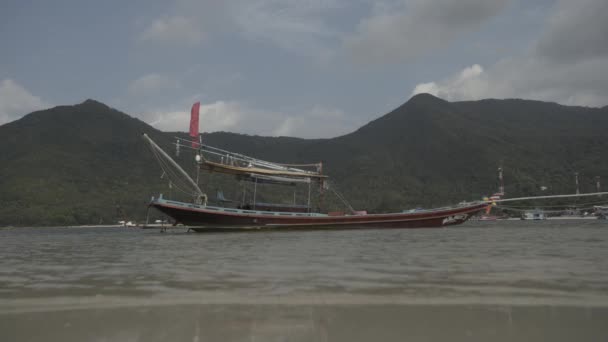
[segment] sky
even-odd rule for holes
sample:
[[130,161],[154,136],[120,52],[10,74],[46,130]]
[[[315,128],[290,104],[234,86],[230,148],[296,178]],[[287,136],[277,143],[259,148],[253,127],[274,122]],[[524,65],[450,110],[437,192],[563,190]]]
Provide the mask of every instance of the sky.
[[119,0],[92,1],[84,0],[2,0],[0,7],[0,125],[17,119],[30,112],[54,106],[74,104],[93,98],[166,131],[187,131],[191,104],[201,101],[201,132],[226,131],[247,134],[325,138],[346,134],[403,104],[414,94],[426,92],[450,101],[492,98],[523,98],[594,107],[608,106],[608,0],[265,0]]

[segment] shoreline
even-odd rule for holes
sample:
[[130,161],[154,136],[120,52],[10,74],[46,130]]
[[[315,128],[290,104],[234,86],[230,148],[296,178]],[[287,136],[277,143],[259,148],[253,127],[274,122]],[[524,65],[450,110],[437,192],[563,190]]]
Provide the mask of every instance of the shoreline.
[[608,296],[589,293],[581,293],[575,296],[557,295],[516,296],[498,294],[482,296],[461,295],[457,296],[417,296],[393,294],[374,295],[357,293],[337,293],[319,292],[303,294],[271,295],[264,295],[248,293],[231,293],[216,291],[195,291],[188,294],[183,293],[159,294],[148,296],[94,295],[82,296],[27,297],[15,299],[0,298],[0,315],[5,315],[34,312],[50,312],[72,310],[88,310],[180,306],[266,306],[270,305],[289,306],[491,306],[530,307],[570,307],[601,308],[608,309]]
[[[12,225],[4,226],[0,226],[0,230],[5,229],[34,228],[123,228],[146,229],[158,228],[173,229],[187,229],[191,226],[181,225],[174,226],[171,224],[163,224],[153,223],[151,224],[138,224],[131,226],[127,226],[120,224],[109,224],[73,225],[45,226],[16,226]],[[462,226],[472,223],[476,226],[484,222],[503,222],[507,221],[512,222],[516,221],[527,222],[559,221],[604,221],[595,216],[579,217],[561,217],[557,216],[555,217],[548,217],[542,220],[523,220],[515,217],[503,219],[489,220],[481,220],[472,218],[469,222],[465,222]]]

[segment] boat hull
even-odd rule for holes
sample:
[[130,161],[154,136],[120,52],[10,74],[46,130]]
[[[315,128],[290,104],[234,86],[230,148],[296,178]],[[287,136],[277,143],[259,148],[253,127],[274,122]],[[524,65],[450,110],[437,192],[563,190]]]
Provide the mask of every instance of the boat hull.
[[309,214],[255,211],[203,206],[165,200],[155,200],[150,205],[174,219],[176,223],[180,223],[190,226],[195,231],[201,232],[208,231],[219,231],[240,229],[265,230],[318,229],[358,229],[381,228],[414,228],[443,227],[462,223],[468,220],[474,214],[483,210],[487,207],[487,203],[476,203],[464,206],[441,209],[402,213],[331,216],[320,214]]

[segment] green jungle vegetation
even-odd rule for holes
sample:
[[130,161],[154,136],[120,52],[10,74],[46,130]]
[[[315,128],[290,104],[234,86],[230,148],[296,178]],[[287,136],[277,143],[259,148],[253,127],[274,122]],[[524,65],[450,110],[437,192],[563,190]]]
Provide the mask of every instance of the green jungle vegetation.
[[[346,135],[329,139],[302,139],[286,137],[265,137],[223,132],[203,134],[202,138],[207,144],[271,161],[289,163],[322,162],[335,187],[346,197],[354,208],[377,212],[398,211],[411,208],[443,206],[490,195],[497,190],[497,167],[503,166],[507,197],[567,193],[575,193],[574,172],[579,172],[581,192],[595,192],[595,175],[608,181],[608,107],[598,108],[566,106],[545,102],[515,99],[448,102],[427,94],[419,94],[391,112]],[[141,121],[93,100],[72,106],[60,106],[29,114],[20,119],[0,126],[0,226],[44,226],[94,224],[114,224],[123,217],[140,222],[145,219],[147,206],[151,197],[163,193],[165,197],[184,198],[168,187],[167,179],[161,178],[162,171],[141,136],[145,132],[173,156],[175,136],[187,137],[185,133],[161,132]],[[231,176],[201,173],[201,186],[214,203],[217,189],[223,191],[226,198],[239,200],[244,189]],[[258,200],[293,202],[293,188],[260,190]],[[332,194],[327,194],[322,204],[326,210],[346,210]],[[194,172],[193,156],[183,152],[178,161],[190,172]],[[295,188],[297,203],[306,204],[307,188]],[[252,195],[250,183],[245,194]],[[158,218],[156,211],[151,217]]]

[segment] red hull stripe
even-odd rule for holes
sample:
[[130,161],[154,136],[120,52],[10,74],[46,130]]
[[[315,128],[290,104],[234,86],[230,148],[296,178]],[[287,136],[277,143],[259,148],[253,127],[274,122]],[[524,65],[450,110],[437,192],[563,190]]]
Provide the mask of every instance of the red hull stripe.
[[483,210],[488,204],[478,204],[466,207],[445,209],[437,211],[417,213],[379,214],[344,216],[287,216],[270,214],[266,215],[256,215],[241,213],[228,213],[223,211],[194,208],[190,208],[162,203],[152,203],[156,208],[180,222],[191,225],[236,226],[321,226],[326,225],[330,226],[337,225],[341,226],[350,225],[364,225],[368,226],[377,225],[384,225],[397,226],[401,223],[411,226],[417,222],[425,226],[438,226],[461,223],[467,220],[471,214]]

